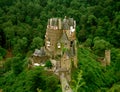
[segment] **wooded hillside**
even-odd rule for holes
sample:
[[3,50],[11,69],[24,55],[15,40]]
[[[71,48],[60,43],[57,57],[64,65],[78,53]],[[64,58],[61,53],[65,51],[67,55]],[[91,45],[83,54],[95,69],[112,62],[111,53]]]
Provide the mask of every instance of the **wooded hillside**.
[[[98,92],[96,91],[105,92],[119,92],[120,88],[120,42],[120,0],[0,0],[0,89],[3,89],[3,92],[37,92],[37,88],[41,92],[61,92],[60,84],[58,79],[53,75],[45,71],[41,68],[36,68],[33,70],[27,70],[27,60],[36,48],[40,49],[39,48],[44,45],[44,37],[46,30],[47,20],[52,17],[57,17],[64,18],[64,16],[75,18],[77,26],[76,29],[76,33],[78,44],[78,69],[73,70],[73,80],[70,85],[75,89],[79,85],[77,92]],[[110,66],[103,67],[100,62],[98,62],[97,58],[104,57],[104,52],[107,48],[111,50],[111,62]],[[80,79],[79,73],[83,76],[80,81],[84,85],[77,84],[77,75]],[[81,72],[77,73],[80,69]],[[2,62],[4,64],[2,67]]]

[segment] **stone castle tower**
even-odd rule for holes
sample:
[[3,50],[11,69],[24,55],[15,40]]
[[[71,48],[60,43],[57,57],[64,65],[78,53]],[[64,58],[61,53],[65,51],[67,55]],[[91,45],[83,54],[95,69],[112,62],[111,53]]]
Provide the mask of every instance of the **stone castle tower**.
[[48,19],[48,21],[45,37],[45,46],[46,54],[51,57],[51,58],[56,60],[59,61],[60,61],[60,68],[68,70],[71,69],[72,63],[70,62],[73,62],[74,66],[77,67],[77,54],[76,41],[75,28],[76,30],[76,21],[72,18],[66,18],[66,16],[63,20],[59,18],[54,18]]

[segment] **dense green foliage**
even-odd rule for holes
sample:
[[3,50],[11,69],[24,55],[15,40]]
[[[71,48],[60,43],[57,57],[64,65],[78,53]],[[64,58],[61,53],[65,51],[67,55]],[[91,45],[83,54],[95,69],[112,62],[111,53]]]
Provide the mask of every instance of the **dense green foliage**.
[[[58,85],[59,85],[59,81],[54,77],[47,76],[46,72],[41,68],[37,68],[28,71],[26,68],[27,66],[27,61],[26,57],[29,53],[33,52],[35,48],[39,48],[44,45],[44,37],[48,18],[55,17],[59,17],[64,18],[64,16],[72,17],[77,21],[76,33],[78,41],[78,45],[82,44],[85,47],[78,49],[78,55],[79,67],[82,71],[82,77],[85,84],[79,87],[78,91],[79,90],[86,92],[106,91],[111,92],[120,90],[120,51],[119,46],[120,48],[120,10],[120,0],[0,0],[0,60],[5,58],[4,68],[0,68],[0,89],[3,89],[4,92],[36,92],[38,87],[38,90],[42,90],[44,92],[60,92]],[[111,65],[106,67],[102,67],[99,62],[96,62],[98,57],[103,57],[105,49],[111,49]],[[11,51],[13,58],[7,58],[7,51]],[[78,75],[73,74],[76,76]]]
[[[81,90],[83,92],[93,92],[100,91],[104,92],[108,91],[112,92],[116,91],[114,92],[119,92],[120,88],[120,72],[119,70],[115,70],[119,68],[120,64],[118,64],[118,63],[120,59],[118,60],[117,58],[120,56],[115,56],[115,58],[112,57],[112,61],[110,66],[105,67],[100,64],[100,62],[96,62],[97,56],[93,54],[91,50],[87,48],[80,48],[79,47],[78,52],[79,57],[78,58],[79,62],[78,66],[79,64],[79,69],[83,71],[82,76],[83,80],[84,78],[85,85],[81,86],[79,90]],[[115,54],[115,49],[113,49],[115,48],[111,49],[111,53],[115,55],[118,55],[119,51],[116,53]],[[114,91],[110,91],[111,88]],[[113,86],[116,85],[115,87]],[[116,65],[117,63],[117,67]],[[117,86],[118,84],[118,88]]]
[[[30,70],[26,69],[26,62],[25,60],[27,59],[24,59],[19,56],[15,57],[14,57],[7,60],[5,64],[6,66],[3,68],[6,69],[2,72],[5,72],[3,76],[2,74],[0,77],[0,88],[2,88],[4,92],[37,92],[37,89],[41,89],[42,91],[43,92],[57,92],[61,91],[59,84],[59,79],[54,75],[45,71],[44,70],[44,69],[40,67],[36,67]],[[9,62],[11,63],[8,63]]]
[[45,64],[45,67],[50,68],[52,67],[52,64],[50,60],[47,60]]

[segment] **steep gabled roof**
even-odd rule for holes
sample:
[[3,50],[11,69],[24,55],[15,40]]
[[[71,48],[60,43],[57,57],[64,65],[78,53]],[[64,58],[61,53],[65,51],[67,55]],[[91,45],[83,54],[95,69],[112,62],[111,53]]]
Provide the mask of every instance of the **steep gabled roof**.
[[63,34],[60,40],[63,42],[64,42],[69,40],[66,33],[64,31]]

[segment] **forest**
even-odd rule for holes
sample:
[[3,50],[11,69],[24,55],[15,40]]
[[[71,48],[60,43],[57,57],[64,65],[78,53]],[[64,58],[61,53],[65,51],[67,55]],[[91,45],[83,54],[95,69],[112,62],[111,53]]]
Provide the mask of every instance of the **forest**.
[[[119,92],[120,90],[120,31],[120,0],[0,0],[0,92],[58,92],[62,92],[60,82],[58,78],[53,74],[46,71],[41,67],[36,67],[30,70],[27,67],[28,59],[35,49],[44,46],[44,37],[46,30],[47,24],[47,20],[53,17],[64,18],[65,16],[74,18],[76,21],[76,30],[78,54],[78,68],[73,68],[72,73],[72,80],[70,84],[74,92]],[[100,62],[98,62],[98,57],[104,57],[104,50],[111,50],[111,60],[110,65],[106,66],[102,66]]]

